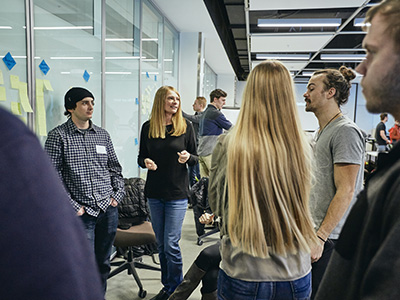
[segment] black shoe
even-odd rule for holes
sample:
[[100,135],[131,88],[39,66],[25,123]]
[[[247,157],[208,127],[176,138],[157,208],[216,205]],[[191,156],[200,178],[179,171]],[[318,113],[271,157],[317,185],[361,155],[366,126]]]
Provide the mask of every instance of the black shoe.
[[157,295],[150,299],[151,300],[166,300],[168,299],[170,295],[168,294],[167,293],[165,290],[161,290]]

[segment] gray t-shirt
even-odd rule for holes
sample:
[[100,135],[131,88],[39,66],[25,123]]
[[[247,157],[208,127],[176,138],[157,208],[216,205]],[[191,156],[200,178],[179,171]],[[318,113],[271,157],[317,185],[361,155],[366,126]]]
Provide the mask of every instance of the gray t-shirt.
[[341,230],[351,208],[355,201],[356,197],[363,187],[364,159],[365,144],[363,135],[357,125],[345,116],[341,116],[329,124],[318,134],[316,134],[313,143],[313,182],[310,197],[310,208],[316,230],[318,230],[325,217],[329,206],[336,192],[334,180],[334,164],[344,163],[361,165],[356,180],[354,195],[350,205],[343,217],[330,235],[330,239],[338,239]]
[[293,281],[301,278],[308,274],[311,270],[311,264],[310,253],[306,252],[299,252],[295,254],[288,253],[286,256],[274,254],[270,252],[270,257],[264,258],[255,257],[245,253],[239,248],[233,246],[228,236],[224,235],[221,242],[220,249],[222,261],[221,260],[220,268],[229,276],[236,279],[253,282],[272,281]]

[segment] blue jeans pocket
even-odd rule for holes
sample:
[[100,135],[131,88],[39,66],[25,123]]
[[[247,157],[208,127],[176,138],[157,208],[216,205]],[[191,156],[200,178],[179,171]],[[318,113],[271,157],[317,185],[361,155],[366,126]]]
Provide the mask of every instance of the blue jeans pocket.
[[[250,300],[257,299],[258,287],[259,284],[256,282],[248,282],[240,280],[235,279],[230,277],[224,272],[220,269],[218,280],[218,298],[225,300]],[[264,299],[269,299],[266,294]]]
[[310,299],[312,289],[311,286],[311,273],[310,273],[305,276],[304,277],[297,280],[291,282],[292,287],[295,299],[298,300],[306,300]]

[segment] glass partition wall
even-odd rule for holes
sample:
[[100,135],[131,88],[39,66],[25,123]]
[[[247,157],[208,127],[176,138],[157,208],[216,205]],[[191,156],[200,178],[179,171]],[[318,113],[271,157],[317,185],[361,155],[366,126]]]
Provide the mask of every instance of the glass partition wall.
[[[30,104],[25,97],[25,92],[27,88],[27,57],[26,34],[25,1],[21,0],[17,0],[8,2],[8,5],[3,5],[0,11],[0,57],[3,61],[0,61],[0,106],[9,110],[20,117],[25,122],[27,122],[27,115],[32,109]],[[22,95],[23,101],[19,100]]]
[[[139,175],[137,160],[140,128],[142,123],[149,118],[155,91],[164,84],[172,85],[178,88],[178,50],[179,36],[177,32],[148,0],[16,0],[4,5],[0,13],[0,56],[3,60],[0,64],[0,105],[20,117],[38,136],[43,144],[48,131],[67,120],[64,114],[64,96],[69,87],[78,86],[86,88],[92,92],[95,98],[94,123],[107,129],[111,136],[119,159],[123,167],[123,177],[134,177]],[[33,50],[29,52],[29,45]]]
[[106,47],[105,60],[106,71],[105,72],[105,93],[106,97],[105,106],[105,126],[111,135],[118,157],[123,168],[125,177],[137,176],[138,168],[137,163],[137,159],[140,124],[139,119],[139,78],[140,56],[140,1],[124,0],[106,0],[106,32],[105,43]]
[[[64,96],[70,87],[77,86],[83,87],[91,91],[95,98],[95,107],[92,121],[96,124],[101,125],[101,50],[101,16],[100,12],[101,2],[89,0],[77,0],[62,2],[57,5],[49,5],[49,0],[34,0],[34,43],[35,55],[39,59],[35,59],[36,89],[36,102],[38,111],[43,103],[45,107],[45,115],[40,117],[36,113],[36,131],[44,140],[47,131],[64,122],[67,118],[64,114]],[[45,86],[50,84],[51,88]]]

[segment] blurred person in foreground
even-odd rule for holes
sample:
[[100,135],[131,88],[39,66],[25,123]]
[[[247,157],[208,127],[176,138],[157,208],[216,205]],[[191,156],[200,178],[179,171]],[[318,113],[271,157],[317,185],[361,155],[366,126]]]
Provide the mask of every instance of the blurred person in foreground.
[[0,286],[0,298],[12,300],[41,300],[46,299],[69,300],[104,300],[99,275],[93,254],[90,248],[82,224],[75,214],[60,180],[51,163],[36,137],[20,120],[0,108],[0,146],[0,191],[3,207],[0,212],[0,246],[0,266],[3,273]]
[[[400,298],[400,180],[400,146],[398,142],[389,153],[379,153],[375,172],[367,178],[364,190],[358,196],[357,201],[353,207],[343,228],[318,292],[315,299],[322,300],[336,299],[347,300],[368,299],[391,300]],[[363,46],[367,53],[366,58],[355,70],[363,75],[361,84],[366,101],[366,107],[369,112],[374,113],[386,112],[392,115],[396,120],[400,119],[400,78],[398,74],[400,69],[400,0],[389,0],[372,7],[367,13],[365,21],[370,24],[363,42]]]

